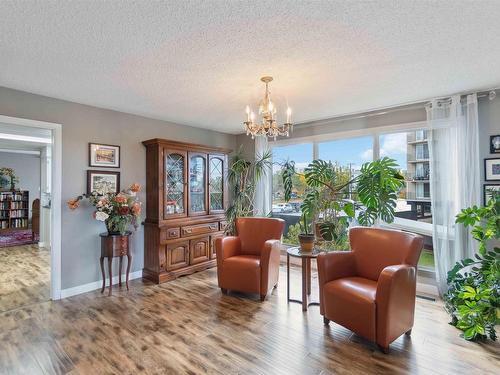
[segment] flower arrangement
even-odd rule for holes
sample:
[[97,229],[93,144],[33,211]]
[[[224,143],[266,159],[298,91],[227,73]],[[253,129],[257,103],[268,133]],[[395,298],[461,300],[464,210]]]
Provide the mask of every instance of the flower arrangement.
[[15,190],[15,186],[19,181],[19,180],[15,173],[14,169],[6,167],[2,167],[1,169],[0,167],[0,183],[1,187],[5,186],[5,185],[10,183],[10,190]]
[[95,192],[88,194],[83,194],[67,202],[68,207],[72,210],[78,209],[81,200],[87,198],[96,209],[93,214],[93,218],[99,221],[104,222],[109,233],[114,234],[118,233],[122,235],[126,234],[131,225],[136,229],[140,223],[141,211],[142,207],[136,196],[142,187],[135,182],[128,190],[117,193],[109,193],[102,195]]

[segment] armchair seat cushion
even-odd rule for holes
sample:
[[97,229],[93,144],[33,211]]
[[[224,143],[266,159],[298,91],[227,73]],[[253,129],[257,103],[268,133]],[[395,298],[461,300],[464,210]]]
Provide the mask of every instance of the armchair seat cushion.
[[260,275],[261,271],[260,266],[260,256],[252,255],[236,255],[228,258],[224,260],[221,284],[228,289],[231,289],[243,292],[254,293],[259,293],[260,287]]
[[324,308],[325,314],[328,318],[370,340],[375,340],[376,336],[376,298],[377,282],[372,280],[360,277],[348,277],[328,282],[324,286],[323,290]]

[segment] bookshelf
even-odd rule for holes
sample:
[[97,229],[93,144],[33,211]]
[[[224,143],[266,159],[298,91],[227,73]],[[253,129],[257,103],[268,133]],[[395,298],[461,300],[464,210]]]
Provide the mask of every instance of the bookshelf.
[[0,191],[0,232],[8,230],[17,230],[28,229],[29,225],[29,191]]

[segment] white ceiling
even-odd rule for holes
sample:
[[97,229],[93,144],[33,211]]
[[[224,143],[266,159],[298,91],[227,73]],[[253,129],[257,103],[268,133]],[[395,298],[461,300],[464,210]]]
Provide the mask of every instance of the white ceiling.
[[417,1],[402,0],[356,1],[149,1],[28,1],[0,1],[0,85],[63,99],[230,133],[241,133],[245,105],[250,102],[255,108],[261,97],[263,87],[259,80],[262,75],[273,75],[272,93],[278,104],[290,103],[297,123],[410,102],[477,88],[488,88],[500,85],[500,1],[495,0],[476,2],[463,0]]

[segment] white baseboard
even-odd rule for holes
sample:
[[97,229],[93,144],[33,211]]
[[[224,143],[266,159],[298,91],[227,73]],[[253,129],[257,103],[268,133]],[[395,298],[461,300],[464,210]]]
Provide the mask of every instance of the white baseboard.
[[[74,287],[61,290],[61,298],[65,298],[92,291],[98,289],[102,288],[102,279],[97,281],[81,285]],[[129,280],[133,280],[142,277],[142,270],[138,270],[129,274]],[[119,280],[118,275],[114,275],[112,281],[113,285],[117,285]],[[122,281],[124,283],[126,275],[122,273]],[[106,280],[106,286],[110,285],[109,284],[109,279]]]
[[48,242],[38,242],[38,246],[44,248],[50,248],[50,243]]

